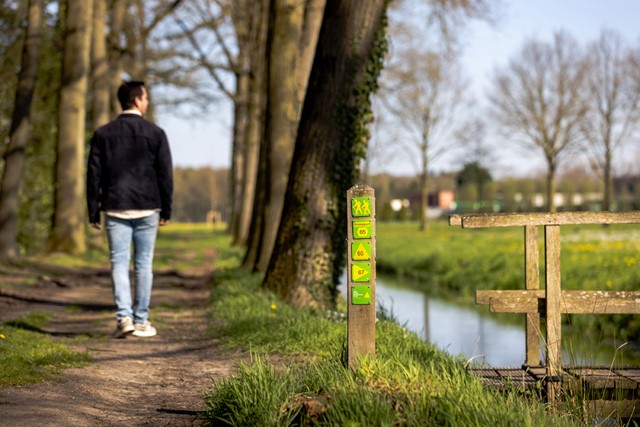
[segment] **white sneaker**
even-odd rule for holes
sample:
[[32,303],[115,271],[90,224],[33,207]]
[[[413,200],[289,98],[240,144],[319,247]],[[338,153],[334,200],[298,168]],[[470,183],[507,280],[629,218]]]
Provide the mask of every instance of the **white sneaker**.
[[114,338],[122,338],[133,332],[134,332],[135,328],[133,322],[131,318],[127,316],[118,319],[116,329],[112,334]]
[[157,330],[153,327],[149,321],[145,321],[144,323],[136,323],[134,326],[134,330],[132,334],[137,337],[152,337],[157,334]]

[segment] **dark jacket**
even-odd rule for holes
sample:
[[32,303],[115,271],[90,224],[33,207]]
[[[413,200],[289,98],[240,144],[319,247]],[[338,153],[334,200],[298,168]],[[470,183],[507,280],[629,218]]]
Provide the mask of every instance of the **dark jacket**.
[[172,195],[173,189],[172,164],[170,149],[165,132],[154,124],[135,114],[122,114],[112,122],[96,130],[91,140],[91,146],[88,159],[87,178],[87,200],[90,223],[100,223],[100,211],[113,210],[135,210],[160,209],[160,218],[168,220],[171,216]]

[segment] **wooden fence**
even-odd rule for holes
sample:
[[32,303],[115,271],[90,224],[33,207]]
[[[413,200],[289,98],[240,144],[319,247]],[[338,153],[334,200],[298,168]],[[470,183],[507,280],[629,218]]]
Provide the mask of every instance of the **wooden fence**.
[[[560,227],[564,225],[591,224],[640,224],[640,212],[579,212],[451,215],[449,225],[466,228],[519,227],[524,228],[524,249],[525,269],[524,290],[477,290],[476,295],[476,304],[488,304],[492,312],[525,313],[526,354],[525,359],[526,366],[541,367],[540,353],[541,333],[541,316],[545,316],[546,334],[544,341],[546,348],[545,380],[547,397],[550,402],[558,399],[563,375],[561,352],[561,314],[576,313],[605,314],[620,313],[640,314],[640,291],[563,291],[561,287],[560,244]],[[539,244],[538,239],[540,227],[544,227],[544,240],[545,288],[540,290]]]

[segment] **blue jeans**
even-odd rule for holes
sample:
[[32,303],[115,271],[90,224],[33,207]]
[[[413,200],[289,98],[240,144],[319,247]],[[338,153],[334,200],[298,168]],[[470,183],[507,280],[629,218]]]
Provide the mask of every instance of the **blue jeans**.
[[[159,223],[159,212],[147,217],[135,219],[123,219],[105,215],[105,226],[109,243],[110,253],[111,271],[114,299],[117,308],[116,319],[127,316],[133,319],[134,323],[144,323],[148,317],[153,278],[152,266],[155,244]],[[135,299],[132,306],[131,286],[129,272],[132,241],[134,252],[135,293]]]

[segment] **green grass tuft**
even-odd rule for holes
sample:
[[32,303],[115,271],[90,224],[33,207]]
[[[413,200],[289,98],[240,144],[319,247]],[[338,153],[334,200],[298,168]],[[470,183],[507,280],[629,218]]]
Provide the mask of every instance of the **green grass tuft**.
[[42,314],[35,314],[18,321],[11,322],[0,325],[0,384],[0,388],[4,388],[19,385],[31,384],[55,378],[64,368],[81,366],[91,361],[88,353],[71,352],[65,345],[53,341],[48,335],[43,334],[40,330],[48,320],[47,316]]

